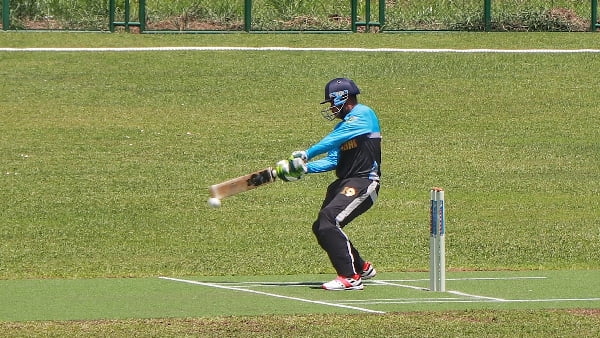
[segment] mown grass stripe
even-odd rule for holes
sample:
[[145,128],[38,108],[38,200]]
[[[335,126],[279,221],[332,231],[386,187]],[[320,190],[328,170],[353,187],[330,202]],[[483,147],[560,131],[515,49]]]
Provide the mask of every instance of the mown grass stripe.
[[238,47],[216,46],[183,46],[179,47],[103,47],[81,48],[55,48],[51,47],[37,48],[0,48],[0,52],[144,52],[167,51],[296,51],[319,52],[366,52],[371,53],[375,52],[396,53],[483,53],[522,54],[559,54],[582,53],[600,53],[600,49],[491,49],[487,48],[475,49],[432,48],[338,48],[316,47]]

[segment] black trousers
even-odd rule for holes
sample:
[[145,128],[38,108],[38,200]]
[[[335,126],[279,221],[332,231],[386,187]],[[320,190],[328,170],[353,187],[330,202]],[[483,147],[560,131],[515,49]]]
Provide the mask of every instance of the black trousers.
[[375,202],[379,189],[379,183],[365,178],[349,178],[347,179],[339,179],[330,184],[317,219],[313,224],[312,229],[320,246],[326,251],[332,264],[338,275],[348,277],[361,273],[364,262],[359,253],[342,229],[355,218],[368,210]]

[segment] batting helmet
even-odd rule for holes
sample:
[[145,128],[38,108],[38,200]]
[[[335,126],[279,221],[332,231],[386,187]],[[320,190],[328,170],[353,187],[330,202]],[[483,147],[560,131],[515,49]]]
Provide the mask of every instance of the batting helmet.
[[331,106],[321,111],[322,115],[328,120],[334,120],[336,117],[343,118],[344,106],[350,95],[354,96],[360,93],[359,89],[353,81],[347,78],[337,78],[328,82],[325,87],[325,100],[320,104],[329,103],[331,104]]
[[321,104],[333,101],[337,97],[347,95],[355,95],[360,94],[360,91],[356,84],[350,79],[346,78],[335,78],[327,83],[325,87],[324,100]]

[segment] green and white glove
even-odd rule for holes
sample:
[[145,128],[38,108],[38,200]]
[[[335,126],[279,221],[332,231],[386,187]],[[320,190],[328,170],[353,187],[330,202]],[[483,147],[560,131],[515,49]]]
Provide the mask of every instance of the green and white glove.
[[282,160],[277,163],[275,169],[278,177],[287,182],[291,181],[295,181],[301,179],[302,175],[307,172],[307,168],[305,162],[300,158],[291,158],[288,160]]
[[292,153],[291,158],[299,158],[303,160],[306,163],[308,160],[307,152],[305,151],[295,151],[293,152]]

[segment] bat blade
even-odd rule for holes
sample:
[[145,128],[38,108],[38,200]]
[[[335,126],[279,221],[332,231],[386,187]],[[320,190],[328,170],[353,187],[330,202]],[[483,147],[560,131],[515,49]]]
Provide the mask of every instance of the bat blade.
[[276,177],[276,174],[272,167],[269,167],[264,169],[242,176],[210,186],[209,189],[210,196],[218,199],[222,199],[239,193],[244,192],[275,181]]

